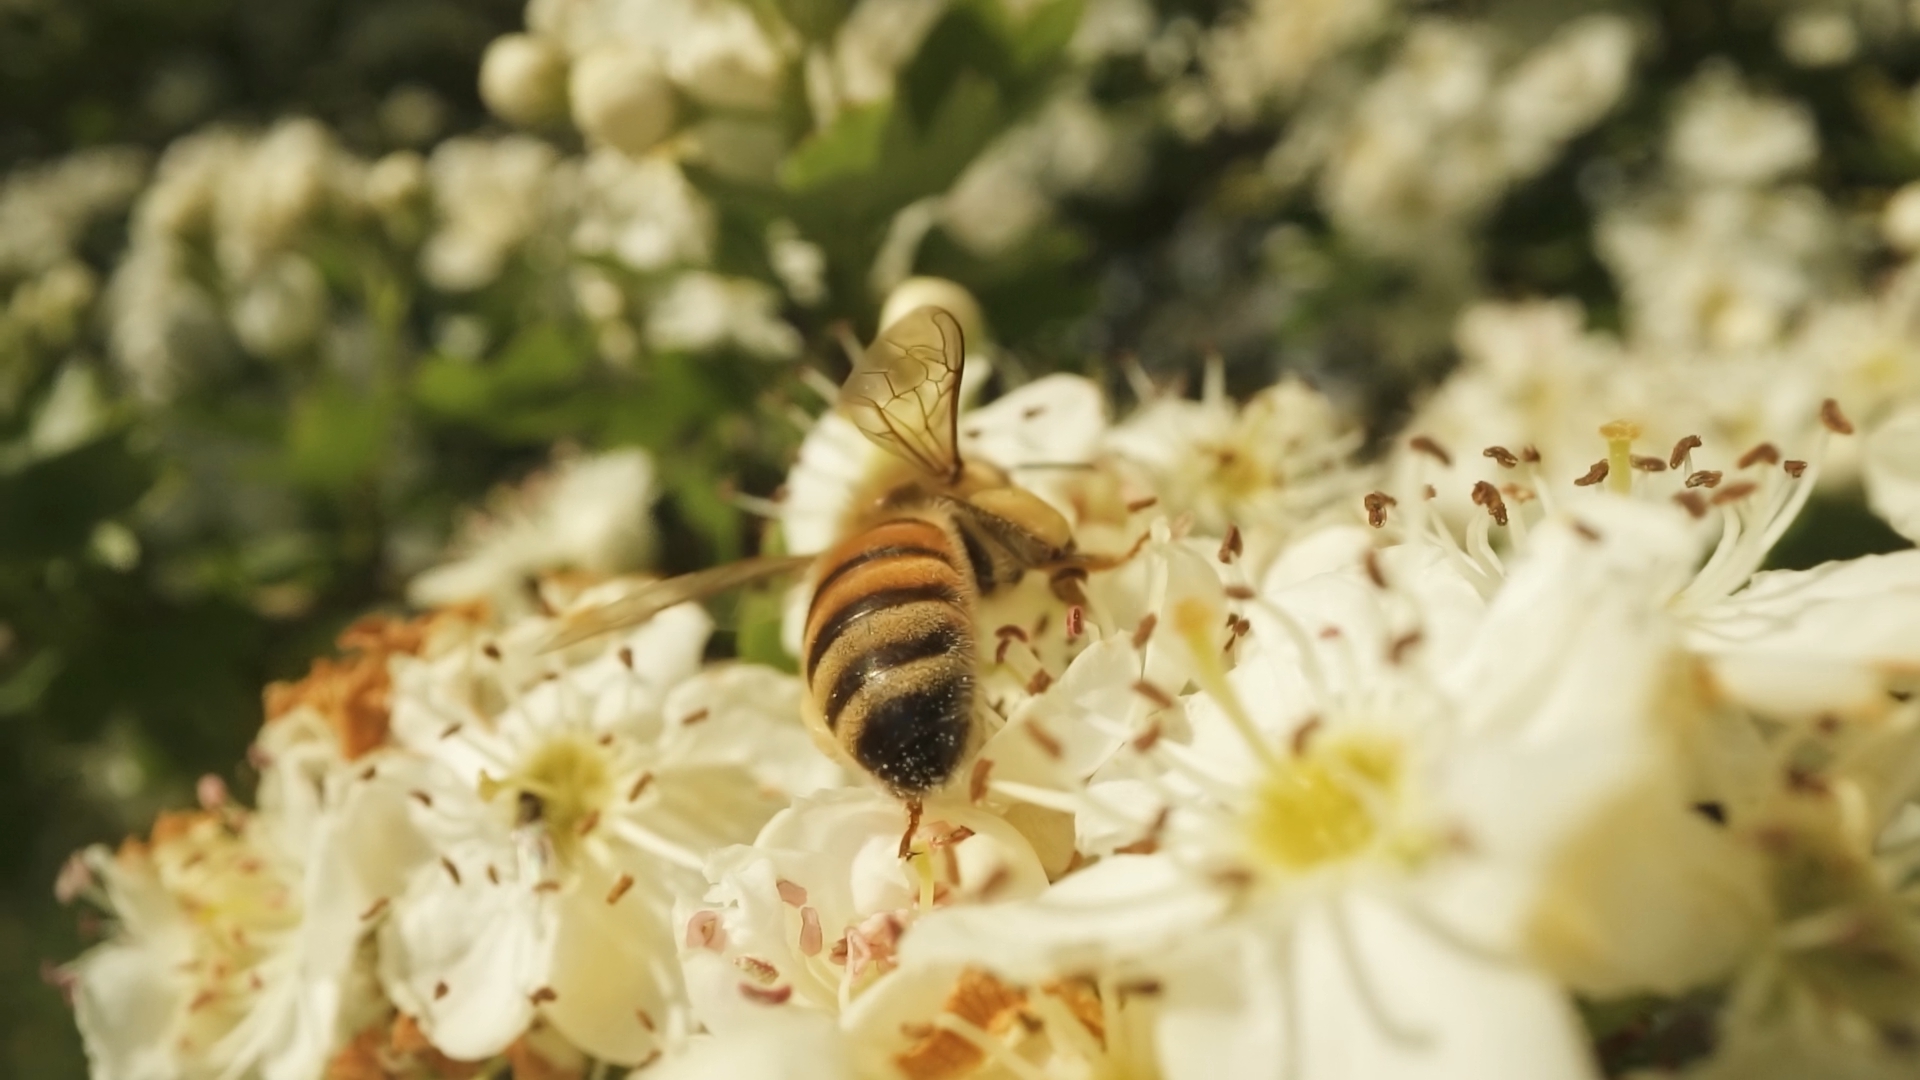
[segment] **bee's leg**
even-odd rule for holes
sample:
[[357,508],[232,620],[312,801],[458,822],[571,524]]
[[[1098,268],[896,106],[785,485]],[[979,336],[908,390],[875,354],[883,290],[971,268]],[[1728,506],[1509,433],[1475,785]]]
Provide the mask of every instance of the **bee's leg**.
[[1131,561],[1149,539],[1150,534],[1144,532],[1125,553],[1118,555],[1104,555],[1072,553],[1054,563],[1051,571],[1050,586],[1055,596],[1070,605],[1088,606],[1082,586],[1090,573],[1114,569]]
[[908,815],[908,823],[900,842],[898,854],[903,861],[912,855],[912,844],[921,823],[923,808],[922,801],[918,797],[906,800]]
[[1059,567],[1053,570],[1050,576],[1050,589],[1056,597],[1070,606],[1086,607],[1088,603],[1083,586],[1088,576],[1088,571],[1083,565],[1076,563]]

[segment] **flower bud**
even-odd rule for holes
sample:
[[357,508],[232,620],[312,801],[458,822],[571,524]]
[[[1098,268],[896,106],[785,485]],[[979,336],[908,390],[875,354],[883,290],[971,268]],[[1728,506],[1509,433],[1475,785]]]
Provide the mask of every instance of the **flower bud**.
[[960,324],[970,348],[976,348],[987,340],[984,318],[980,305],[966,288],[948,279],[920,276],[904,280],[890,292],[883,306],[879,324],[884,328],[919,307],[931,305],[943,308],[952,314]]
[[567,82],[566,59],[557,46],[545,39],[531,35],[515,33],[496,38],[489,46],[482,61],[479,80],[481,98],[495,114],[511,123],[523,126],[537,126],[557,119],[565,113]]
[[586,54],[575,64],[570,81],[572,114],[577,127],[591,139],[631,153],[644,152],[671,133],[674,127],[676,106],[673,91],[655,58],[646,52],[609,46]]

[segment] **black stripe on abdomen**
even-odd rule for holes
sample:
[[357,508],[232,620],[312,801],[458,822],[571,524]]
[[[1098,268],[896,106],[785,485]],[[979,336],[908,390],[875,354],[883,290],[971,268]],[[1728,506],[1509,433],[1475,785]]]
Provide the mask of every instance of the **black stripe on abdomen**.
[[819,626],[808,655],[805,669],[806,677],[811,680],[820,662],[839,637],[855,622],[876,612],[917,602],[938,601],[959,607],[962,598],[952,586],[944,582],[935,581],[919,585],[881,590],[857,597],[829,615]]
[[929,547],[914,545],[886,545],[853,554],[842,561],[821,578],[814,588],[815,599],[824,594],[829,585],[856,568],[873,562],[908,556],[920,556],[934,558],[951,568],[948,555],[943,551]]
[[871,679],[923,659],[961,653],[968,645],[966,638],[954,625],[944,624],[913,638],[885,643],[849,660],[836,677],[823,703],[824,718],[830,731],[837,726],[840,714],[858,691]]

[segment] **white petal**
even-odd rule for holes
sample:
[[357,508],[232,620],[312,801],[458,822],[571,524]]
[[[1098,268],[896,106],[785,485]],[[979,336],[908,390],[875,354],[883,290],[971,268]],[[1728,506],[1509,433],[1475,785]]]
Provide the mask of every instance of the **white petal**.
[[1908,406],[1873,430],[1865,439],[1863,471],[1870,506],[1898,532],[1910,540],[1920,541],[1920,406]]
[[185,982],[178,977],[178,967],[191,956],[183,941],[176,948],[166,939],[155,941],[119,941],[103,944],[85,954],[69,969],[76,978],[74,1005],[92,1076],[105,1080],[172,1080],[182,1072],[173,1051],[173,1020],[185,1007]]
[[671,929],[660,913],[630,895],[614,905],[605,902],[614,881],[602,873],[584,875],[558,899],[557,928],[549,983],[558,997],[543,1006],[543,1013],[570,1042],[592,1056],[623,1065],[635,1065],[651,1053],[657,1043],[656,1036],[637,1015],[643,1009],[658,1029],[667,1019],[670,1001],[677,997],[679,978]]
[[858,1076],[847,1055],[845,1040],[828,1015],[799,1009],[769,1010],[765,1021],[749,1030],[729,1033],[726,1037],[696,1037],[684,1050],[647,1070],[648,1080],[853,1080]]

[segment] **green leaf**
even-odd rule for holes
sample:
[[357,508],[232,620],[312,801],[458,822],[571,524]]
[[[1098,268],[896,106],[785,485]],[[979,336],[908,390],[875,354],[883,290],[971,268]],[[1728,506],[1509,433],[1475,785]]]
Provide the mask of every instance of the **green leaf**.
[[296,483],[309,488],[331,491],[347,490],[376,472],[389,447],[393,408],[383,395],[365,393],[337,383],[314,386],[294,402],[288,421],[286,441],[288,474]]
[[879,164],[884,137],[893,114],[891,103],[885,101],[844,111],[831,126],[810,136],[783,161],[778,171],[781,186],[791,192],[805,192],[838,181],[860,177],[870,172]]
[[125,433],[114,433],[0,476],[0,559],[38,560],[78,551],[86,544],[96,525],[129,509],[151,485],[154,475],[151,465],[132,451]]

